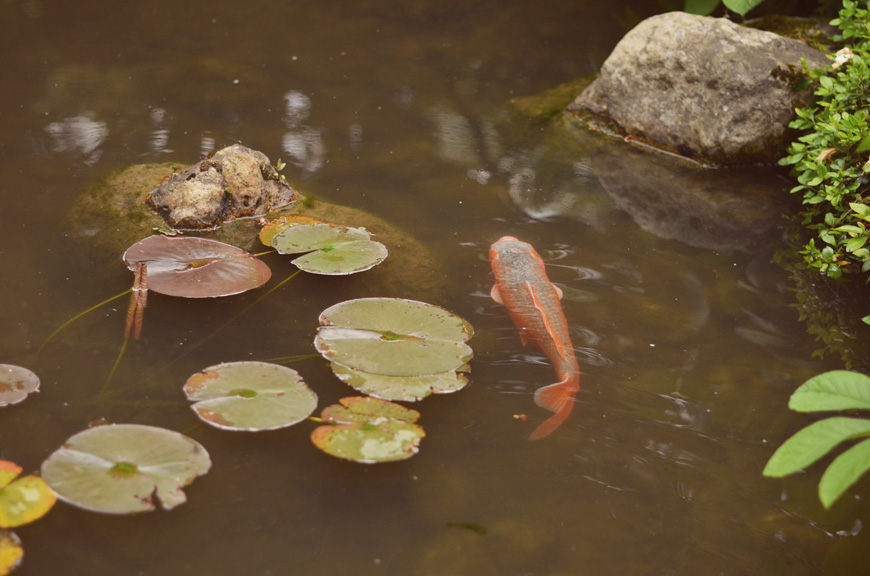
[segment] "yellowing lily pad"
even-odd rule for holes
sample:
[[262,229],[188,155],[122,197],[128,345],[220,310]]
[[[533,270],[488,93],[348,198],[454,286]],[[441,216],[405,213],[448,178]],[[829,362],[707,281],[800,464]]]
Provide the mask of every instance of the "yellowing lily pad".
[[155,499],[159,501],[163,508],[169,510],[185,502],[187,497],[181,489],[209,470],[211,463],[208,453],[199,443],[177,432],[155,427],[130,424],[111,424],[88,429],[73,436],[60,448],[48,457],[42,466],[42,476],[61,500],[84,509],[99,512],[121,514],[148,511],[155,509]]
[[327,224],[306,216],[294,216],[290,217],[283,217],[271,222],[262,219],[263,225],[259,233],[259,238],[262,243],[268,247],[272,247],[272,240],[276,235],[293,226],[304,224]]
[[208,424],[222,429],[236,431],[256,431],[277,429],[293,425],[307,418],[316,408],[317,396],[303,381],[295,370],[280,365],[261,362],[247,361],[245,362],[225,363],[210,367],[190,377],[184,386],[184,391],[188,399],[196,402],[192,407],[200,419]]
[[12,528],[32,522],[44,516],[56,503],[56,496],[46,484],[43,479],[37,476],[28,475],[8,484],[0,490],[0,527],[7,528]]
[[371,240],[368,232],[363,229],[322,223],[292,225],[271,237],[271,244],[279,253],[286,254],[308,253],[293,260],[293,264],[307,272],[326,275],[347,275],[367,270],[382,262],[389,253],[383,244]]
[[190,298],[220,297],[241,293],[263,285],[271,276],[271,271],[267,265],[242,249],[214,240],[195,237],[154,235],[137,242],[125,252],[123,259],[130,270],[135,272],[138,262],[146,263],[147,289],[166,295]]
[[[455,392],[466,386],[468,382],[467,376],[454,370],[436,374],[429,374],[414,376],[390,376],[370,373],[350,368],[333,362],[330,367],[338,378],[360,392],[383,400],[411,402],[420,400],[434,393],[442,394]],[[467,371],[467,365],[464,370]]]
[[0,529],[0,576],[5,576],[9,574],[20,565],[24,554],[20,539],[14,532]]
[[0,407],[17,403],[22,401],[30,394],[38,391],[40,383],[38,376],[28,369],[18,366],[6,364],[0,364]]
[[315,339],[315,348],[328,360],[355,370],[388,376],[418,376],[458,370],[466,365],[474,354],[465,341],[471,337],[473,330],[465,320],[440,307],[412,300],[385,298],[367,298],[343,302],[330,307],[320,315],[321,326]]
[[419,451],[419,444],[425,433],[421,427],[415,423],[419,417],[419,412],[379,399],[367,397],[347,397],[339,400],[340,405],[330,405],[322,411],[321,420],[329,424],[316,428],[311,435],[312,441],[317,448],[335,457],[362,463],[374,463],[407,459]]

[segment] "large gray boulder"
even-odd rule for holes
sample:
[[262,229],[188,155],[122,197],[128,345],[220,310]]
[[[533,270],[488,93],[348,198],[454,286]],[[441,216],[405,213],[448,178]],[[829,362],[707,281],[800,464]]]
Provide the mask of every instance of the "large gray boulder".
[[588,121],[688,158],[723,165],[748,164],[772,162],[780,157],[791,138],[787,125],[794,115],[794,106],[808,103],[812,96],[811,88],[797,89],[802,79],[802,57],[812,67],[824,67],[828,63],[825,54],[800,42],[768,32],[740,26],[727,20],[673,12],[652,17],[642,22],[623,38],[605,62],[599,76],[568,108]]

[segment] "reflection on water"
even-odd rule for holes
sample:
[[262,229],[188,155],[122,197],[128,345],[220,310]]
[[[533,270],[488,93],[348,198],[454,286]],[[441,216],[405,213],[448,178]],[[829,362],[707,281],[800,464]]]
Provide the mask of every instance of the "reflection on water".
[[[869,559],[862,484],[831,512],[822,511],[815,495],[818,470],[777,482],[759,473],[774,447],[808,420],[786,410],[789,393],[806,378],[836,365],[811,358],[814,344],[794,315],[786,274],[769,262],[779,241],[777,181],[670,164],[622,142],[569,136],[506,113],[505,102],[593,71],[623,32],[614,14],[646,14],[650,3],[393,2],[332,6],[321,3],[128,3],[109,9],[34,0],[0,4],[5,73],[16,75],[0,95],[0,163],[7,178],[0,215],[0,344],[4,362],[27,365],[42,376],[42,393],[2,413],[0,455],[33,470],[64,440],[97,418],[162,426],[188,433],[208,448],[216,465],[188,491],[189,502],[175,511],[132,518],[103,517],[60,506],[41,521],[18,531],[27,551],[21,574],[336,574],[841,574]],[[67,318],[129,287],[130,276],[117,255],[99,254],[96,241],[69,238],[68,207],[92,182],[131,163],[195,160],[238,140],[288,164],[283,174],[303,192],[370,211],[409,230],[436,255],[414,282],[391,287],[396,293],[446,306],[475,326],[472,383],[465,391],[419,404],[427,436],[418,455],[406,462],[368,468],[330,460],[309,446],[307,425],[269,434],[239,435],[199,427],[179,390],[188,375],[216,362],[310,354],[319,311],[347,297],[373,295],[377,271],[339,280],[301,275],[250,309],[259,293],[205,302],[152,297],[142,342],[130,345],[106,396],[99,393],[122,345],[124,305],[108,305],[59,334],[34,363],[29,360],[44,338]],[[553,367],[540,351],[522,348],[512,320],[488,297],[492,279],[485,255],[491,242],[508,233],[536,245],[565,296],[562,302],[583,372],[577,408],[557,434],[543,442],[527,443],[528,432],[547,415],[532,401],[535,389],[554,380]],[[326,405],[350,392],[319,359],[293,363]],[[274,259],[276,279],[291,274],[289,263]]]

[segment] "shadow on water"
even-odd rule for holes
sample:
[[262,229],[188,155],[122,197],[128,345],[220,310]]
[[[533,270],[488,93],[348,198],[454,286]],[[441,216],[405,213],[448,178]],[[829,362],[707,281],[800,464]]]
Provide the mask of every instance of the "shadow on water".
[[[132,277],[117,257],[98,252],[96,237],[73,237],[68,215],[77,195],[114,170],[136,163],[193,160],[236,139],[288,164],[285,176],[305,193],[365,210],[406,229],[436,256],[415,282],[395,287],[374,271],[343,280],[300,275],[255,306],[257,292],[206,302],[150,297],[142,341],[130,345],[105,397],[97,398],[121,345],[126,303],[104,307],[58,334],[32,367],[42,378],[42,393],[2,412],[0,455],[33,470],[64,440],[97,419],[158,425],[187,433],[209,449],[215,466],[186,490],[190,501],[172,512],[113,518],[58,505],[45,519],[17,530],[26,549],[21,576],[44,574],[606,574],[842,574],[868,560],[863,481],[829,512],[823,512],[814,492],[819,470],[776,482],[760,475],[775,446],[809,420],[786,410],[788,394],[808,377],[839,365],[832,359],[812,358],[816,343],[796,315],[788,274],[771,261],[784,240],[779,224],[788,181],[758,173],[719,172],[685,165],[600,135],[571,136],[566,126],[537,124],[507,111],[506,102],[594,71],[624,31],[619,20],[649,10],[644,3],[572,5],[565,3],[364,2],[339,8],[316,3],[140,3],[104,10],[80,1],[74,5],[35,1],[0,4],[0,51],[7,55],[0,104],[0,162],[6,179],[0,216],[0,346],[6,363],[24,364],[51,331],[81,310],[129,288]],[[427,435],[417,456],[401,463],[369,467],[336,461],[312,449],[309,423],[263,434],[234,434],[201,426],[180,393],[187,376],[217,362],[311,354],[318,312],[343,299],[373,295],[374,286],[448,307],[474,324],[472,385],[458,394],[427,399],[418,406]],[[489,244],[507,233],[532,243],[547,261],[550,278],[566,292],[563,304],[583,374],[574,414],[551,438],[530,444],[525,437],[548,414],[533,404],[534,389],[554,381],[553,367],[539,351],[523,348],[505,309],[490,300]],[[318,357],[292,363],[326,405],[350,392]],[[275,283],[293,270],[289,263],[271,258]]]

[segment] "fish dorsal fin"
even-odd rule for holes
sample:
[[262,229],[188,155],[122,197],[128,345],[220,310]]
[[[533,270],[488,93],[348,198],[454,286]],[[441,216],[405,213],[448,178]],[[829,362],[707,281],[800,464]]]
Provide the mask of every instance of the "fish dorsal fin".
[[490,295],[493,300],[499,304],[505,305],[501,296],[500,292],[498,288],[498,284],[494,284],[491,290]]

